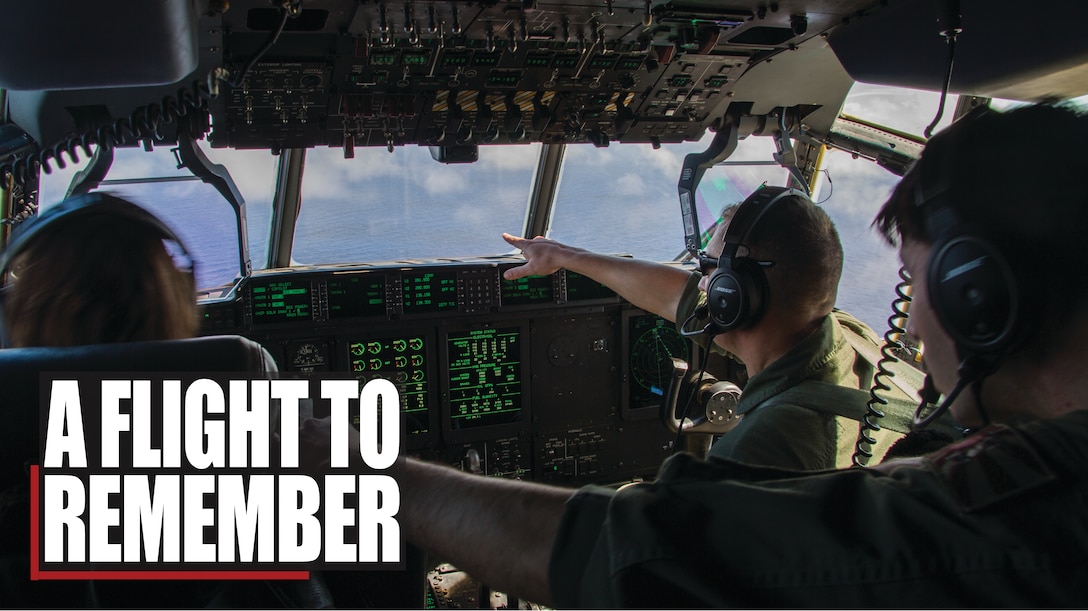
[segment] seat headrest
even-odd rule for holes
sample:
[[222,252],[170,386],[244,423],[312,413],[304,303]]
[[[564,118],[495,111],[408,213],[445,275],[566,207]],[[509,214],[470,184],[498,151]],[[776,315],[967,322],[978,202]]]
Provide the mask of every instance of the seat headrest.
[[13,348],[0,350],[0,419],[0,488],[26,474],[21,472],[26,461],[37,462],[39,441],[39,403],[40,373],[45,372],[241,372],[257,374],[268,374],[279,371],[271,354],[258,343],[241,336],[224,335],[185,339],[58,347]]

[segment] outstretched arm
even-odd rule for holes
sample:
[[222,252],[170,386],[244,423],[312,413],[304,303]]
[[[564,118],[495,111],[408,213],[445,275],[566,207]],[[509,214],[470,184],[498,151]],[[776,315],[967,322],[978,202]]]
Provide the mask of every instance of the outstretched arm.
[[635,259],[605,255],[566,245],[547,238],[539,237],[530,240],[504,233],[503,237],[508,243],[521,250],[527,262],[523,265],[506,270],[503,277],[511,281],[523,277],[549,275],[562,268],[587,276],[605,285],[638,307],[674,321],[680,298],[690,274],[682,269],[658,263]]
[[[396,480],[400,489],[400,508],[397,519],[405,539],[451,563],[492,587],[540,604],[551,605],[548,574],[551,551],[567,501],[576,490],[470,474],[449,467],[403,458],[385,472]],[[314,419],[303,420],[299,430],[302,463],[311,473],[328,473],[332,430],[330,418]],[[368,470],[360,457],[358,430],[347,426],[349,467],[361,473]]]
[[573,495],[574,490],[464,473],[448,467],[406,459],[399,462],[392,473],[401,488],[401,508],[398,519],[406,539],[497,589],[540,604],[551,606],[552,602],[548,579],[549,558],[566,501]]

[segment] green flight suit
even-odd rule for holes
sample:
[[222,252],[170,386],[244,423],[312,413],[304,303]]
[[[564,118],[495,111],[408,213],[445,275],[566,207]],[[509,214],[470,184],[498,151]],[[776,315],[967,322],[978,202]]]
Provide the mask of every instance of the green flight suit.
[[[847,429],[829,412],[814,410],[789,401],[777,401],[776,397],[804,382],[819,382],[868,391],[874,372],[873,366],[854,351],[844,333],[853,333],[857,341],[869,341],[875,349],[879,344],[875,334],[870,328],[846,312],[836,310],[822,321],[820,328],[746,382],[736,412],[744,416],[741,422],[712,445],[709,455],[751,464],[808,471],[834,468],[840,437],[851,444],[857,435],[856,424]],[[697,288],[701,274],[693,273],[679,302],[676,318],[679,327],[696,309],[706,303],[706,294]],[[688,328],[701,328],[707,322],[699,321]],[[695,338],[705,347],[706,335]]]
[[1083,607],[1088,597],[1088,410],[1011,426],[992,426],[924,458],[888,471],[853,469],[806,474],[751,466],[714,458],[702,461],[681,453],[665,462],[656,480],[616,490],[594,486],[583,488],[568,502],[550,558],[549,581],[556,607],[792,607],[821,608]]

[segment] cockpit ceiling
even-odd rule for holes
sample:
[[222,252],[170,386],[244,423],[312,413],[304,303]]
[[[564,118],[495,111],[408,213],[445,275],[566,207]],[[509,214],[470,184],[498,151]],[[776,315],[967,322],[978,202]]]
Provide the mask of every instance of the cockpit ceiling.
[[1044,0],[1028,3],[1005,0],[909,0],[890,3],[888,8],[834,30],[828,40],[848,73],[857,81],[929,90],[941,90],[949,58],[950,47],[938,33],[947,19],[937,20],[937,8],[959,5],[962,30],[956,37],[954,64],[949,89],[953,93],[1031,101],[1061,100],[1088,94],[1088,41],[1082,26],[1088,18],[1088,3],[1063,0]]
[[[729,112],[764,116],[786,107],[792,135],[818,141],[826,136],[854,79],[939,89],[946,63],[931,0],[841,0],[721,1],[595,0],[591,2],[499,2],[307,0],[288,18],[268,0],[159,0],[127,0],[106,11],[89,11],[82,0],[47,3],[24,0],[5,6],[0,35],[0,85],[7,89],[10,119],[41,147],[52,147],[79,134],[132,130],[164,109],[205,98],[210,116],[209,142],[215,147],[278,150],[319,146],[343,147],[347,157],[355,146],[434,145],[456,156],[458,147],[526,142],[607,144],[634,142],[662,143],[697,140]],[[1029,20],[1073,28],[1088,9],[1084,5],[1020,14],[1016,37],[995,27],[1015,14],[1010,8],[993,17],[989,0],[964,0],[963,58],[953,75],[953,90],[1012,93],[1032,91],[1031,99],[1082,92],[1087,38],[1070,35],[1057,41],[1057,50],[1019,44],[1026,35],[1047,37],[1025,24]],[[1017,61],[1007,67],[978,59],[1000,51]],[[45,31],[58,33],[49,40],[50,53],[34,53]],[[169,141],[170,125],[153,131]]]

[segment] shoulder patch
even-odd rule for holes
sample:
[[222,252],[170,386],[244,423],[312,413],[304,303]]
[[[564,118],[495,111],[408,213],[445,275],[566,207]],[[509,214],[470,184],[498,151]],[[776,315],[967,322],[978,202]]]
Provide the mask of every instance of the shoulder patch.
[[1021,495],[1056,480],[1056,476],[1043,459],[1021,434],[1014,429],[1003,426],[994,426],[962,441],[952,444],[929,457],[928,461],[934,466],[935,470],[958,499],[962,508],[968,512],[982,510],[995,504]]

